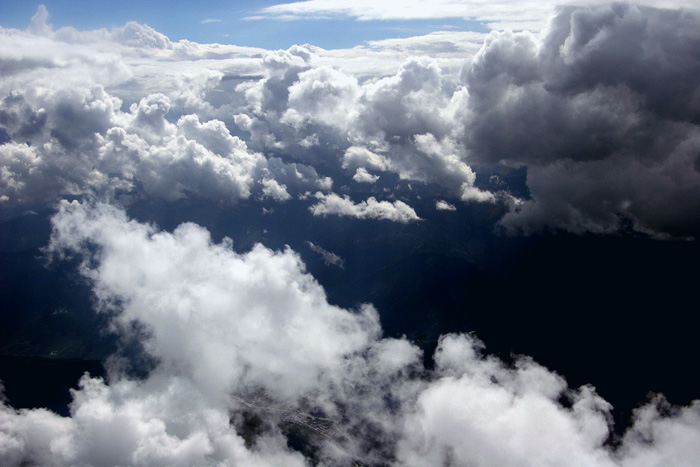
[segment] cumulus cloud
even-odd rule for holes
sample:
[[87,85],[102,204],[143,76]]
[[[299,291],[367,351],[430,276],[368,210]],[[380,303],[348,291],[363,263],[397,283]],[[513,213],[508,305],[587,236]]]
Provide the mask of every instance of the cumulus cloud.
[[385,201],[378,201],[373,197],[356,204],[346,195],[342,197],[334,193],[326,195],[318,191],[315,196],[320,201],[309,208],[314,216],[323,216],[332,215],[347,216],[362,219],[377,219],[388,220],[403,223],[407,223],[420,220],[415,211],[415,210],[402,201],[398,200],[393,202]]
[[[53,220],[52,239],[46,251],[56,260],[70,256],[80,260],[80,272],[92,286],[98,311],[109,314],[112,331],[124,338],[137,339],[155,364],[145,377],[134,379],[120,364],[112,367],[107,380],[84,376],[73,394],[69,417],[61,417],[45,409],[16,410],[3,401],[0,409],[0,459],[4,465],[36,464],[71,465],[305,465],[312,460],[327,465],[347,464],[436,465],[451,463],[474,465],[696,465],[699,460],[696,447],[700,436],[700,406],[672,407],[659,396],[636,411],[632,426],[615,449],[605,444],[611,429],[610,406],[589,386],[571,390],[563,378],[523,356],[508,364],[486,353],[484,344],[471,335],[452,334],[440,337],[433,371],[422,368],[420,350],[405,339],[382,338],[376,310],[367,304],[354,311],[330,305],[321,286],[306,272],[298,255],[289,249],[274,252],[258,244],[245,254],[235,252],[229,239],[216,244],[203,228],[189,222],[168,233],[128,219],[123,211],[108,205],[63,202]],[[305,455],[288,447],[285,428],[293,425],[306,439]],[[244,419],[256,415],[262,422],[257,433],[246,432]]]
[[434,58],[439,57],[452,57],[457,53],[462,57],[475,54],[481,47],[486,34],[473,31],[437,31],[421,36],[414,36],[406,38],[394,38],[368,41],[368,46],[373,49],[381,49],[398,54],[408,54],[412,56],[428,55]]
[[321,66],[300,73],[296,82],[289,87],[288,108],[280,121],[296,126],[302,125],[305,120],[313,120],[331,126],[346,127],[355,116],[357,107],[355,101],[359,90],[359,86],[355,78],[332,68]]
[[375,183],[379,178],[379,176],[370,174],[364,167],[360,167],[353,176],[353,180],[359,183]]
[[689,236],[699,232],[695,214],[699,207],[700,174],[695,167],[700,141],[698,83],[700,64],[694,51],[699,43],[700,14],[693,11],[652,9],[623,4],[562,9],[539,37],[528,33],[492,33],[473,61],[463,69],[462,77],[469,90],[469,106],[472,112],[464,128],[464,140],[474,160],[484,164],[527,165],[531,198],[501,222],[507,230],[530,232],[550,228],[580,232],[615,232],[629,224],[637,231],[660,235]]
[[191,196],[231,202],[249,197],[260,182],[263,194],[279,200],[289,199],[285,183],[304,189],[327,187],[328,181],[320,178],[313,168],[285,164],[249,150],[246,143],[231,134],[223,122],[214,119],[202,122],[197,115],[184,115],[172,124],[166,117],[171,107],[171,100],[163,94],[150,95],[131,105],[128,112],[121,111],[122,101],[97,87],[87,91],[63,90],[38,96],[32,93],[13,92],[0,105],[0,120],[12,140],[0,146],[0,156],[4,167],[0,181],[0,191],[6,203],[15,204],[53,201],[59,196],[87,194],[105,195],[142,189],[148,194],[170,200]]
[[439,200],[437,201],[436,202],[436,209],[439,210],[455,211],[456,207],[452,204],[451,204],[444,200]]
[[343,157],[342,168],[355,169],[362,168],[380,171],[384,171],[388,170],[390,163],[385,157],[375,153],[363,147],[351,146],[344,152]]
[[288,192],[285,185],[280,183],[273,179],[265,179],[262,181],[263,187],[263,196],[272,198],[278,201],[284,201],[288,200],[292,197]]
[[[401,178],[446,186],[465,201],[493,201],[494,195],[475,188],[475,174],[466,161],[466,151],[453,136],[455,117],[460,114],[467,95],[466,90],[445,82],[442,71],[435,60],[427,57],[413,57],[406,60],[393,75],[360,84],[355,77],[339,69],[313,65],[318,58],[313,50],[304,48],[270,54],[267,78],[248,87],[246,93],[252,115],[238,114],[235,123],[250,133],[252,141],[271,150],[283,150],[310,164],[317,163],[318,154],[308,150],[308,144],[299,144],[312,138],[328,145],[345,147],[341,162],[342,167],[356,172],[359,167],[397,173]],[[323,159],[326,164],[329,157],[323,153]],[[368,180],[367,176],[357,175],[362,180]],[[306,56],[298,50],[306,50]]]
[[[423,57],[409,57],[388,75],[354,69],[357,59],[343,51],[333,53],[308,45],[277,51],[197,44],[184,41],[174,42],[148,26],[132,22],[110,30],[80,31],[70,28],[52,29],[45,9],[40,9],[30,31],[2,30],[3,66],[9,70],[0,81],[5,96],[0,113],[0,123],[14,144],[31,143],[39,165],[32,173],[41,174],[48,181],[43,198],[37,189],[32,200],[49,200],[61,195],[129,190],[129,186],[146,185],[154,195],[174,199],[207,191],[205,197],[240,198],[262,189],[271,197],[271,178],[293,194],[297,182],[278,179],[275,171],[265,171],[265,161],[252,162],[263,152],[313,166],[338,164],[356,174],[358,168],[397,172],[401,178],[445,185],[464,200],[491,200],[473,187],[474,178],[461,143],[454,138],[454,117],[461,112],[467,91],[454,83],[454,62],[449,81],[436,60]],[[214,157],[189,143],[210,136],[190,131],[183,140],[173,141],[179,117],[198,118],[200,123],[242,137],[252,156],[237,170],[221,159],[223,147],[205,147]],[[134,140],[128,144],[139,145],[138,157],[123,151],[117,160],[110,160],[108,175],[94,158],[97,153],[107,154],[122,129],[131,140],[133,133],[150,146]],[[213,184],[171,180],[187,167],[186,159],[199,161],[188,166],[201,173],[211,169],[217,174],[200,175],[215,180]],[[91,169],[91,178],[79,173],[65,175],[59,170],[76,158],[79,143],[82,170]],[[146,153],[152,156],[150,162],[167,164],[162,178],[152,166],[137,170],[140,157]],[[439,142],[444,152],[427,151],[417,141],[429,135]],[[364,50],[395,54],[394,45],[376,43]],[[53,167],[40,166],[64,147],[68,149]],[[19,172],[11,171],[5,183],[18,189]],[[28,193],[7,193],[2,198],[30,200]],[[320,175],[313,188],[329,187]],[[356,178],[366,182],[372,179],[361,172]],[[4,152],[17,154],[17,148],[6,147]],[[25,181],[26,190],[31,192],[32,181]],[[413,51],[423,39],[414,38]],[[168,155],[187,153],[184,159]],[[128,166],[118,168],[118,160]],[[461,41],[450,36],[453,44]]]
[[81,271],[92,282],[101,312],[111,313],[113,330],[125,336],[137,321],[144,329],[143,348],[158,364],[145,380],[136,381],[116,371],[108,382],[86,376],[73,396],[70,418],[62,418],[44,410],[16,412],[5,405],[0,413],[0,457],[6,466],[24,461],[56,465],[206,465],[224,463],[257,465],[304,465],[300,455],[289,451],[277,429],[262,437],[254,450],[248,450],[230,420],[238,402],[230,394],[263,388],[270,397],[289,403],[316,388],[322,379],[339,377],[346,358],[368,346],[380,332],[376,312],[370,305],[353,312],[329,305],[320,286],[306,272],[298,256],[290,250],[273,252],[259,245],[243,256],[232,251],[230,241],[213,244],[207,231],[193,224],[184,224],[172,233],[159,232],[152,226],[129,221],[123,212],[107,205],[90,206],[64,202],[53,222],[53,237],[47,251],[56,256],[77,255],[85,259]]
[[[321,367],[337,364],[339,356],[361,348],[369,337],[377,332],[376,313],[369,307],[357,315],[328,305],[322,289],[311,277],[305,274],[298,256],[289,250],[274,252],[258,245],[243,256],[231,251],[229,240],[214,246],[207,231],[193,224],[183,224],[171,234],[157,232],[153,227],[128,221],[123,212],[106,205],[97,205],[93,210],[75,202],[62,204],[60,212],[53,220],[53,237],[47,251],[58,254],[72,252],[85,253],[85,248],[92,242],[102,249],[99,268],[83,271],[95,284],[97,295],[103,308],[109,308],[117,297],[128,297],[128,304],[114,319],[121,326],[126,327],[130,321],[137,320],[146,325],[153,338],[146,342],[146,350],[167,366],[169,358],[186,363],[189,355],[206,360],[187,363],[194,378],[213,391],[230,389],[234,380],[242,385],[280,386],[276,390],[279,395],[296,395],[309,389],[320,375]],[[322,332],[323,327],[347,331],[342,339],[327,340],[323,333],[310,340],[304,334]],[[269,339],[297,348],[295,356],[260,344]],[[212,325],[220,318],[222,332],[219,337],[210,334]],[[137,267],[141,272],[124,277],[124,268]],[[138,256],[143,266],[137,266],[127,259],[132,255]],[[252,369],[250,359],[259,359],[264,365]],[[131,252],[115,246],[124,242],[132,246]],[[161,298],[152,297],[153,287],[162,292]],[[242,318],[248,312],[257,316],[251,320]],[[172,275],[175,270],[184,271],[181,278]],[[245,294],[230,294],[243,288],[249,291]],[[193,273],[197,281],[188,285],[188,279]],[[229,362],[222,361],[223,354],[228,354]],[[277,361],[282,355],[290,361]],[[224,269],[230,272],[224,276],[219,275]],[[283,378],[286,384],[276,385]]]

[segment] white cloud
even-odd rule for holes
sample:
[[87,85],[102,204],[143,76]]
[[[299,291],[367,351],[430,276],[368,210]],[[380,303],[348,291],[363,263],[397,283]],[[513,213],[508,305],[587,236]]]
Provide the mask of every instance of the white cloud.
[[368,41],[367,43],[370,49],[390,51],[396,54],[408,54],[412,56],[428,55],[434,58],[441,57],[452,57],[457,54],[464,60],[465,56],[469,56],[478,52],[482,45],[486,34],[472,31],[437,31],[425,35],[402,38],[393,38]]
[[412,208],[405,203],[399,200],[393,202],[385,201],[378,201],[373,197],[356,204],[347,196],[341,197],[334,193],[326,195],[319,192],[315,195],[319,202],[310,207],[310,211],[316,216],[337,215],[354,217],[360,219],[380,219],[389,220],[402,223],[407,223],[420,220],[420,219]]
[[[363,70],[357,69],[359,51],[327,51],[311,46],[295,46],[286,51],[270,51],[172,41],[146,25],[131,23],[109,30],[83,31],[65,27],[54,32],[43,13],[35,19],[42,35],[4,29],[0,39],[8,46],[1,51],[12,72],[0,81],[0,91],[19,93],[26,103],[24,111],[15,103],[7,103],[7,112],[16,122],[10,137],[15,143],[27,142],[23,135],[46,119],[42,139],[34,139],[34,145],[50,139],[51,131],[60,135],[66,128],[55,128],[68,122],[53,121],[47,102],[60,93],[67,94],[77,89],[97,89],[118,104],[111,114],[106,114],[105,127],[91,130],[103,137],[114,127],[125,128],[125,107],[141,105],[158,94],[168,108],[157,112],[150,121],[139,108],[145,127],[134,124],[126,133],[134,133],[151,145],[167,143],[159,132],[173,127],[165,124],[185,115],[196,116],[202,124],[217,119],[229,128],[246,132],[246,144],[256,153],[268,150],[314,165],[323,160],[335,159],[347,165],[354,148],[364,148],[378,155],[364,168],[395,171],[403,178],[447,184],[460,197],[463,184],[472,185],[464,160],[464,150],[447,156],[460,159],[458,164],[422,152],[413,145],[413,136],[431,134],[442,142],[453,130],[453,115],[462,98],[455,100],[444,74],[434,59],[410,57],[411,53],[431,53],[442,47],[450,68],[449,77],[454,80],[458,66],[468,52],[459,49],[465,40],[473,46],[479,35],[447,33],[396,41],[370,43],[361,54],[375,54],[381,66],[367,65]],[[171,199],[192,194],[206,187],[160,180],[155,171],[141,172],[152,179],[146,185]],[[111,176],[100,182],[108,191],[118,184],[122,191],[135,179],[122,180]],[[77,179],[70,190],[58,188],[58,195],[95,191]],[[229,185],[226,197],[246,196],[249,180],[241,180],[236,189]],[[89,159],[107,139],[96,141],[82,159]],[[335,147],[340,153],[321,154]],[[164,128],[150,128],[156,120]],[[82,117],[83,111],[73,113],[70,117]],[[55,191],[46,194],[46,199],[57,196]],[[404,57],[402,65],[395,57],[399,54]],[[293,184],[279,180],[291,190]],[[249,57],[262,52],[262,58]],[[147,139],[155,131],[155,140]]]
[[[284,20],[348,17],[363,21],[372,20],[410,20],[456,18],[484,22],[493,28],[505,28],[517,30],[528,29],[538,30],[545,26],[547,18],[554,12],[556,6],[568,3],[581,4],[581,2],[564,2],[553,0],[536,2],[532,1],[502,0],[488,2],[469,0],[457,1],[441,0],[428,3],[418,0],[377,2],[369,0],[307,0],[273,5],[262,9],[258,18],[268,18]],[[691,0],[633,0],[635,4],[667,8],[684,8],[697,9],[697,4]],[[586,0],[583,5],[598,5],[606,3],[602,0]]]
[[527,359],[519,361],[513,369],[508,369],[495,359],[481,357],[475,344],[464,336],[446,336],[441,339],[436,356],[436,364],[443,375],[419,395],[415,413],[406,420],[405,437],[399,445],[399,458],[404,465],[439,465],[447,462],[470,465],[594,465],[598,466],[615,465],[608,453],[602,446],[608,434],[608,421],[605,417],[611,407],[586,387],[577,392],[571,410],[564,410],[555,400],[566,388],[565,380]]
[[455,211],[456,207],[453,205],[444,200],[440,200],[436,201],[436,209],[439,210]]
[[203,20],[202,19],[201,24],[203,24],[219,23],[223,20],[220,19],[212,18],[208,18]]
[[138,186],[149,195],[171,200],[192,196],[230,202],[249,197],[257,181],[261,182],[264,194],[279,200],[288,199],[283,193],[290,184],[299,189],[326,188],[328,181],[319,177],[314,169],[296,164],[288,165],[249,150],[245,142],[231,135],[224,123],[218,120],[200,121],[197,115],[185,115],[172,124],[166,117],[172,106],[170,99],[162,94],[150,95],[131,105],[128,112],[120,111],[123,102],[98,87],[86,91],[60,90],[38,95],[30,91],[15,92],[0,105],[0,118],[12,139],[26,140],[28,144],[10,142],[0,145],[0,158],[4,166],[0,179],[0,194],[8,205],[53,201],[59,196],[88,194],[109,195],[134,191]]
[[[323,289],[309,276],[304,274],[300,259],[292,251],[273,252],[259,245],[244,255],[234,253],[227,242],[213,245],[207,231],[193,224],[183,224],[172,233],[159,233],[152,227],[128,221],[123,213],[107,205],[97,205],[93,210],[75,202],[63,204],[53,223],[53,235],[49,251],[83,251],[88,242],[99,245],[102,252],[99,268],[85,272],[93,282],[103,307],[108,307],[115,297],[128,297],[128,304],[114,320],[123,325],[135,319],[147,326],[154,338],[145,343],[146,349],[166,366],[177,362],[184,363],[203,390],[222,391],[261,384],[281,396],[298,394],[311,389],[322,372],[338,364],[340,356],[361,348],[377,328],[376,313],[368,308],[358,315],[326,304]],[[346,332],[342,337],[324,336],[325,328],[343,328]],[[133,268],[139,272],[125,275],[124,268]],[[268,340],[280,344],[278,349],[269,346]],[[297,349],[292,353],[281,350],[287,346]],[[134,264],[133,257],[138,257],[139,265]]]
[[554,4],[543,2],[531,2],[524,4],[511,1],[492,2],[488,3],[464,1],[466,2],[440,1],[427,3],[416,0],[405,2],[372,2],[368,0],[353,1],[343,0],[326,1],[322,0],[308,0],[299,2],[273,5],[260,10],[263,17],[286,19],[321,18],[329,16],[342,16],[355,18],[359,20],[428,19],[456,18],[483,21],[499,19],[509,19],[514,25],[519,21],[531,21],[534,17],[544,22],[551,11]]
[[363,147],[351,146],[344,152],[342,167],[350,169],[367,168],[379,171],[384,171],[388,170],[390,163],[386,158]]
[[355,171],[360,167],[397,172],[401,178],[441,184],[466,201],[493,201],[493,196],[474,187],[475,175],[465,160],[465,151],[451,135],[456,132],[455,123],[464,103],[466,92],[447,85],[436,61],[427,57],[412,57],[405,61],[393,75],[361,84],[353,77],[343,71],[324,66],[314,67],[315,53],[305,48],[309,57],[302,61],[295,51],[269,54],[269,77],[245,89],[254,117],[239,115],[236,123],[249,132],[253,141],[272,150],[284,150],[313,165],[317,156],[307,150],[306,144],[295,152],[294,147],[309,137],[324,139],[336,145],[346,144],[341,166]]
[[[194,224],[183,224],[171,233],[127,219],[124,212],[105,204],[62,203],[53,220],[52,239],[47,251],[56,259],[71,255],[82,261],[81,273],[92,285],[100,312],[109,313],[114,333],[141,340],[144,351],[155,359],[155,367],[141,380],[132,379],[117,366],[111,369],[108,381],[85,376],[74,392],[69,417],[61,417],[44,409],[16,411],[4,403],[0,405],[0,461],[5,465],[32,464],[49,465],[306,465],[309,460],[289,449],[279,423],[302,425],[309,415],[323,435],[309,434],[308,445],[325,466],[355,462],[414,466],[450,463],[472,465],[581,465],[610,466],[645,465],[697,465],[700,427],[700,405],[674,409],[659,398],[636,411],[633,425],[616,451],[604,444],[610,432],[610,406],[589,386],[571,391],[563,378],[523,356],[510,365],[486,354],[483,343],[468,335],[447,335],[440,338],[433,371],[420,368],[421,351],[405,339],[381,338],[377,313],[370,305],[353,312],[329,304],[321,286],[306,272],[300,259],[292,250],[272,251],[258,244],[245,254],[233,251],[230,239],[215,245],[206,230]],[[244,410],[266,419],[261,433],[247,446],[237,429]],[[323,414],[317,420],[309,412]]]
[[288,192],[285,185],[280,183],[273,179],[263,179],[262,183],[263,185],[263,196],[270,197],[278,201],[284,201],[288,200],[292,197]]
[[353,176],[353,181],[360,183],[375,183],[379,178],[379,176],[370,174],[364,167],[359,167],[356,172]]
[[281,121],[295,126],[301,126],[305,120],[314,120],[329,126],[346,127],[355,116],[356,110],[356,100],[359,90],[359,86],[355,78],[332,68],[321,66],[300,73],[296,82],[289,87],[288,109],[282,117]]

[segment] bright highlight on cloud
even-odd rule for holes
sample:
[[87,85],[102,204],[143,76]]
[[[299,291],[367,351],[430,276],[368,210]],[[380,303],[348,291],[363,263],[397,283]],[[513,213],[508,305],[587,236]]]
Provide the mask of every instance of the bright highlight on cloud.
[[[285,438],[291,426],[307,431],[310,456],[324,465],[348,464],[437,465],[447,462],[480,465],[695,465],[700,459],[695,447],[700,440],[700,406],[668,410],[660,398],[637,411],[635,423],[615,451],[605,445],[610,429],[610,406],[589,387],[568,389],[564,379],[523,356],[512,367],[484,353],[484,345],[471,335],[443,335],[435,355],[435,370],[422,369],[419,349],[404,339],[382,338],[376,310],[370,304],[351,311],[328,304],[324,292],[292,250],[272,251],[259,244],[247,253],[235,253],[229,240],[214,244],[205,228],[185,223],[170,233],[128,219],[123,211],[106,204],[62,203],[52,222],[53,232],[47,251],[57,262],[68,256],[81,260],[81,274],[92,286],[99,312],[111,316],[111,329],[124,339],[137,339],[155,365],[142,380],[128,375],[117,358],[106,382],[86,375],[73,395],[70,417],[61,417],[43,409],[17,411],[4,404],[0,410],[0,459],[4,465],[28,463],[59,465],[307,465],[302,454],[289,448]],[[256,415],[266,421],[256,433],[246,432],[244,419]]]

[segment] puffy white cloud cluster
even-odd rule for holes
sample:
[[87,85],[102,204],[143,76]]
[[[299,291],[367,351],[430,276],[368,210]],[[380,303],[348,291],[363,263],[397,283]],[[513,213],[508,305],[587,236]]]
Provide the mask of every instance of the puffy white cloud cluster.
[[[264,148],[283,150],[299,159],[312,164],[317,163],[319,157],[333,161],[354,172],[355,181],[367,183],[377,180],[366,169],[396,172],[401,178],[444,185],[465,200],[492,201],[494,196],[475,187],[475,174],[465,160],[465,152],[453,135],[457,129],[454,122],[464,110],[467,94],[464,89],[443,79],[443,73],[435,60],[427,57],[414,57],[405,61],[393,75],[360,83],[356,77],[342,70],[325,65],[313,66],[318,56],[309,48],[298,47],[266,56],[266,78],[257,82],[244,84],[248,107],[247,111],[236,116],[236,124],[251,134],[251,140]],[[329,145],[344,147],[343,155],[309,151],[310,146]]]
[[[700,460],[696,447],[700,439],[700,406],[670,408],[660,397],[636,411],[634,424],[615,451],[604,444],[610,432],[610,406],[589,387],[569,390],[563,378],[522,356],[511,366],[485,353],[483,344],[471,335],[443,335],[436,350],[434,371],[422,369],[420,349],[404,339],[382,338],[376,311],[368,304],[353,312],[329,304],[321,286],[305,272],[303,263],[292,250],[273,251],[259,245],[246,253],[236,253],[229,240],[214,244],[205,228],[185,223],[171,233],[127,219],[124,212],[106,204],[63,203],[53,221],[52,239],[47,251],[56,259],[71,255],[82,260],[81,273],[92,285],[100,311],[111,315],[112,330],[125,338],[138,338],[155,365],[144,379],[134,379],[115,366],[106,381],[85,375],[74,394],[68,418],[43,409],[15,410],[5,403],[0,406],[0,462],[6,465],[306,465],[309,460],[287,446],[283,427],[291,423],[308,427],[309,418],[326,425],[306,432],[315,461],[327,466],[352,463],[400,465],[647,465],[696,465]],[[245,412],[255,411],[267,421],[253,439],[245,439],[241,421]]]
[[4,202],[25,203],[52,201],[59,196],[85,194],[103,195],[118,192],[131,192],[138,187],[149,195],[171,200],[192,196],[227,202],[249,197],[259,187],[263,194],[282,201],[289,198],[285,184],[309,188],[323,188],[327,185],[310,166],[299,170],[277,160],[271,161],[259,153],[250,151],[242,140],[232,135],[220,120],[201,122],[196,115],[184,115],[172,124],[166,119],[171,101],[163,94],[151,95],[132,105],[127,113],[120,111],[121,101],[97,87],[85,92],[62,91],[42,96],[29,96],[16,92],[7,97],[0,117],[13,140],[27,140],[21,143],[11,141],[0,146],[0,154],[3,170],[0,188]]
[[[0,123],[10,139],[2,147],[4,166],[2,198],[8,204],[50,201],[62,195],[123,192],[138,186],[151,195],[174,199],[188,195],[231,200],[255,193],[278,200],[288,200],[295,189],[330,189],[331,180],[317,175],[310,166],[300,170],[302,180],[292,175],[295,170],[284,169],[285,180],[258,151],[268,151],[312,165],[321,163],[347,166],[342,154],[360,150],[375,153],[383,164],[373,169],[397,172],[402,178],[446,185],[465,200],[493,200],[493,196],[474,188],[474,173],[464,160],[464,151],[452,136],[454,115],[460,111],[465,92],[452,93],[453,80],[446,80],[435,59],[409,58],[396,72],[384,77],[343,70],[338,65],[357,63],[353,55],[333,54],[311,46],[295,46],[286,51],[266,52],[258,59],[244,55],[262,51],[172,41],[147,26],[131,23],[111,30],[81,31],[66,27],[56,31],[47,23],[48,12],[41,6],[26,32],[2,29],[4,67],[9,71],[0,82],[0,90],[6,96],[0,109]],[[213,148],[205,138],[223,139],[239,132],[247,139],[246,146],[231,159],[224,144]],[[203,131],[178,134],[179,117],[197,118],[201,125],[216,127]],[[378,176],[367,171],[373,164],[352,166],[354,180],[360,183],[374,183]],[[199,176],[183,181],[183,173],[191,170]],[[392,47],[374,44],[366,53]],[[414,37],[414,52],[423,40]],[[427,146],[422,142],[427,138],[434,142]],[[464,41],[477,40],[471,34]]]
[[420,220],[414,209],[401,200],[397,200],[393,202],[385,201],[377,201],[375,197],[370,197],[365,201],[355,203],[346,195],[342,197],[334,193],[326,194],[317,191],[315,197],[320,201],[309,208],[313,215],[318,216],[334,215],[354,217],[360,219],[378,219],[389,220],[403,223],[407,223]]
[[503,218],[502,225],[508,230],[530,232],[555,227],[575,232],[614,232],[626,225],[637,231],[678,236],[698,234],[697,212],[700,206],[700,175],[698,159],[700,152],[700,64],[696,52],[700,39],[700,15],[697,11],[651,9],[622,3],[595,7],[563,8],[539,37],[529,33],[492,33],[470,65],[464,68],[461,76],[469,91],[470,114],[466,121],[462,139],[476,161],[485,164],[527,165],[531,199]]
[[[313,168],[280,161],[249,150],[245,142],[232,135],[222,121],[210,118],[203,120],[196,114],[173,115],[172,106],[195,109],[206,107],[205,102],[196,97],[201,91],[186,89],[169,97],[161,93],[149,94],[129,106],[103,87],[129,78],[133,75],[121,59],[87,48],[69,46],[56,40],[41,37],[28,42],[26,58],[9,61],[13,71],[1,80],[0,124],[8,139],[0,145],[0,160],[3,169],[0,180],[0,199],[8,205],[55,201],[59,196],[87,194],[104,195],[141,189],[148,195],[171,199],[193,196],[228,202],[247,197],[256,191],[279,200],[289,199],[286,187],[309,189],[328,189],[330,180],[319,177]],[[110,78],[89,75],[64,80],[62,76],[80,73],[81,67],[88,67]],[[27,34],[3,30],[2,40],[13,44]],[[3,48],[3,55],[19,54],[14,48]],[[71,53],[78,54],[69,58],[79,64],[63,63]],[[181,82],[192,73],[188,72],[176,79]],[[49,48],[39,47],[45,41]],[[114,65],[107,68],[103,62]],[[202,71],[193,75],[201,77]]]
[[106,52],[115,52],[121,55],[165,59],[217,58],[238,56],[244,54],[262,53],[264,49],[231,45],[211,44],[200,44],[185,40],[173,42],[165,35],[144,24],[131,21],[122,26],[116,26],[109,29],[103,29],[88,31],[81,31],[69,26],[55,30],[49,22],[50,14],[45,5],[39,5],[36,13],[31,19],[27,32],[34,36],[45,37],[60,42],[71,44],[86,44],[91,48]]
[[225,106],[215,107],[206,100],[208,95],[226,73],[255,73],[260,69],[241,53],[261,51],[234,47],[218,47],[182,42],[176,44],[147,26],[130,23],[118,29],[81,32],[69,27],[55,31],[47,23],[47,10],[41,6],[27,31],[0,29],[2,73],[0,80],[0,199],[5,206],[58,201],[59,197],[69,195],[112,196],[125,193],[159,197],[170,200],[192,196],[230,203],[256,194],[282,201],[290,198],[289,190],[329,189],[332,182],[328,177],[320,177],[312,167],[287,162],[250,150],[217,116],[231,120]]

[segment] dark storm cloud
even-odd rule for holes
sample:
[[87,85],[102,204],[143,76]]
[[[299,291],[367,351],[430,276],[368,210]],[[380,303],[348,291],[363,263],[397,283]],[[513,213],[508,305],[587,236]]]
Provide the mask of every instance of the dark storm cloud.
[[463,69],[462,78],[469,90],[472,114],[463,135],[475,161],[488,164],[500,163],[528,165],[528,183],[533,199],[505,217],[503,225],[509,229],[531,231],[546,228],[559,228],[576,232],[615,232],[625,223],[631,223],[636,231],[681,236],[696,235],[700,227],[695,214],[700,207],[700,177],[693,169],[700,142],[700,14],[696,12],[650,9],[624,3],[597,7],[562,9],[539,38],[529,33],[492,33],[471,64]]

